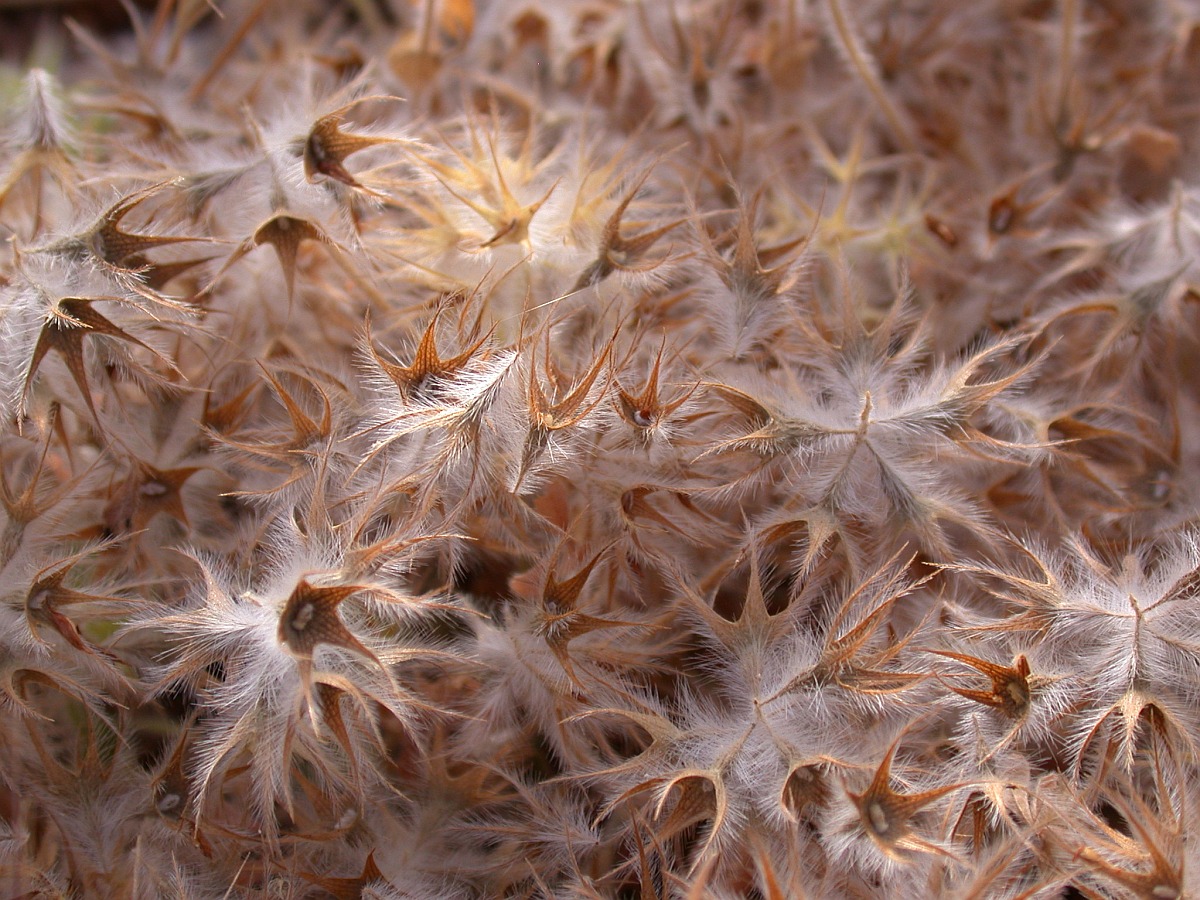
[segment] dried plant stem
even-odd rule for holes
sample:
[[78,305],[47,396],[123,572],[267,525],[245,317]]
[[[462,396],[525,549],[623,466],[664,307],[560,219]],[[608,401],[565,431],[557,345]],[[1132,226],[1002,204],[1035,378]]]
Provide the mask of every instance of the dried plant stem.
[[242,42],[266,12],[271,0],[260,0],[248,14],[215,57],[212,63],[190,92],[189,99],[193,102],[198,102],[203,96],[211,82],[233,55]]
[[913,154],[918,149],[914,137],[885,90],[880,80],[875,62],[863,44],[850,17],[842,5],[841,0],[826,0],[829,12],[839,43],[851,67],[875,100],[884,116],[895,139],[903,151]]
[[1059,75],[1057,97],[1057,113],[1063,115],[1067,107],[1074,67],[1078,17],[1078,0],[1063,0],[1061,12],[1062,18],[1059,51]]

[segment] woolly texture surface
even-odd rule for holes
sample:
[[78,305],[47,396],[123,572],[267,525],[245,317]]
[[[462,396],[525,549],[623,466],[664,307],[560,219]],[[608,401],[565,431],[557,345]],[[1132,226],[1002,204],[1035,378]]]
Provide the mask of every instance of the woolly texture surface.
[[180,0],[84,4],[0,3],[0,889],[25,898],[712,898],[1182,898],[1199,894],[1200,726],[1200,165],[1200,9],[1189,3],[833,0]]

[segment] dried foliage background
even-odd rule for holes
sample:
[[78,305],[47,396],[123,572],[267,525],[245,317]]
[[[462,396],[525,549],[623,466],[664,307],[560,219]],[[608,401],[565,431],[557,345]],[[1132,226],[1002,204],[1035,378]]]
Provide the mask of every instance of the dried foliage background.
[[798,0],[164,0],[123,10],[6,3],[0,69],[0,619],[0,882],[9,898],[658,898],[1013,897],[1178,898],[1198,895],[1196,752],[1200,726],[1200,569],[1196,293],[1200,239],[1200,9],[1194,2]]

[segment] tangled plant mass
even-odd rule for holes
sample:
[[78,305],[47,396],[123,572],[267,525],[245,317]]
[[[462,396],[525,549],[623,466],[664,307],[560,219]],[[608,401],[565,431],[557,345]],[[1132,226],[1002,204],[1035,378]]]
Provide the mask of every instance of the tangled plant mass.
[[995,0],[906,4],[839,0],[164,0],[123,4],[123,23],[0,8],[13,30],[39,24],[24,47],[8,38],[0,76],[0,734],[0,885],[27,898],[1021,898],[1183,898],[1200,893],[1195,831],[1200,810],[1200,412],[1198,331],[1200,9],[1189,3]]

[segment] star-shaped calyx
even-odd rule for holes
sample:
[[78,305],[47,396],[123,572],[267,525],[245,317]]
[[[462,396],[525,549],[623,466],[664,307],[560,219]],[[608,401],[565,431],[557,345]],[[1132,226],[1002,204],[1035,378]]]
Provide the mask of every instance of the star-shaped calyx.
[[568,578],[559,581],[555,565],[550,568],[542,595],[535,632],[544,639],[570,679],[579,686],[569,654],[568,646],[571,641],[593,631],[616,627],[636,627],[640,623],[595,616],[579,611],[579,600],[585,585],[593,570],[606,551],[602,550],[577,572]]
[[647,443],[661,424],[678,410],[692,396],[696,386],[676,392],[675,397],[664,399],[660,390],[660,374],[665,342],[665,337],[642,390],[636,394],[628,390],[617,380],[615,387],[615,409],[632,428],[640,441]]
[[441,357],[437,347],[436,332],[441,313],[441,308],[434,315],[426,328],[416,349],[412,362],[408,365],[392,362],[385,359],[375,350],[368,325],[367,336],[367,347],[376,363],[405,399],[424,398],[428,396],[435,381],[447,379],[463,369],[490,336],[490,332],[460,353],[448,358]]
[[123,284],[153,301],[173,305],[151,290],[139,289],[138,279],[125,277],[138,275],[147,267],[154,267],[143,255],[154,248],[188,242],[212,242],[211,238],[181,235],[157,235],[125,230],[122,226],[123,219],[136,207],[177,182],[167,181],[149,186],[121,198],[105,210],[86,229],[29,252],[84,257],[121,279]]
[[117,534],[143,530],[158,513],[165,513],[186,527],[190,526],[183,502],[182,489],[185,483],[203,467],[193,466],[160,469],[138,459],[129,476],[113,493],[104,511],[104,523],[110,534]]
[[68,297],[60,299],[52,306],[39,333],[22,388],[21,405],[24,409],[35,377],[43,360],[53,350],[61,356],[94,420],[99,426],[99,419],[89,384],[84,355],[84,339],[90,336],[101,335],[143,348],[170,365],[169,361],[158,352],[138,338],[121,328],[93,307],[96,302],[127,302],[120,297],[101,296],[97,297]]
[[360,585],[343,585],[327,586],[315,585],[303,577],[293,589],[280,615],[278,634],[279,640],[296,659],[311,662],[317,647],[322,644],[340,647],[365,657],[380,665],[378,658],[354,636],[341,619],[337,611],[343,600],[365,589]]
[[369,101],[398,99],[387,97],[362,97],[340,107],[316,120],[305,141],[303,152],[304,171],[309,182],[316,181],[318,176],[325,176],[348,186],[372,193],[351,175],[345,167],[345,162],[351,155],[371,147],[387,143],[394,143],[398,139],[385,136],[357,134],[346,132],[341,129],[344,115],[355,107]]
[[646,181],[652,169],[647,169],[620,201],[603,228],[596,258],[580,274],[571,291],[578,291],[599,283],[615,272],[646,273],[661,265],[665,258],[646,260],[645,255],[659,239],[686,221],[686,218],[680,218],[659,226],[642,231],[632,236],[622,235],[622,220],[629,206]]
[[284,277],[287,297],[290,303],[294,295],[295,279],[300,247],[304,241],[312,241],[326,246],[336,252],[337,246],[324,229],[308,218],[292,215],[285,211],[278,211],[260,224],[249,238],[242,241],[226,261],[205,290],[210,293],[228,269],[259,246],[270,244],[275,251]]
[[[523,451],[520,469],[513,489],[515,494],[555,433],[575,425],[587,416],[603,399],[603,391],[594,399],[588,400],[592,389],[610,355],[611,341],[585,375],[560,399],[552,401],[543,387],[535,365],[531,363],[528,386],[528,410],[530,422]],[[546,362],[544,366],[549,381],[556,386],[561,380],[550,364],[549,334],[547,334]]]
[[992,680],[990,690],[967,689],[950,686],[951,690],[965,698],[997,710],[1014,719],[1021,719],[1028,713],[1032,697],[1031,670],[1027,657],[1018,654],[1012,666],[1006,666],[973,656],[954,652],[937,650],[932,653],[966,664]]
[[868,787],[860,793],[847,791],[848,796],[855,806],[863,830],[884,854],[894,859],[901,859],[909,852],[930,852],[949,855],[945,849],[914,834],[911,821],[919,811],[941,798],[962,788],[965,784],[954,784],[916,793],[900,793],[893,790],[891,784],[891,766],[900,740],[896,740],[889,748]]
[[103,650],[92,645],[84,638],[75,622],[62,612],[61,607],[96,602],[103,604],[122,602],[120,598],[102,594],[95,594],[77,590],[68,586],[65,582],[75,566],[83,558],[81,553],[64,560],[60,560],[43,569],[34,576],[27,591],[24,604],[26,621],[33,638],[42,644],[49,644],[40,633],[40,627],[46,626],[52,629],[76,650],[93,655],[101,655],[115,661],[115,657]]

